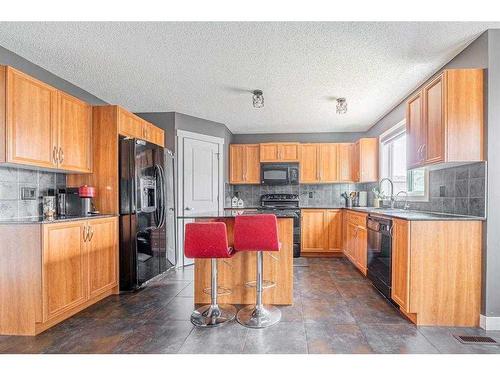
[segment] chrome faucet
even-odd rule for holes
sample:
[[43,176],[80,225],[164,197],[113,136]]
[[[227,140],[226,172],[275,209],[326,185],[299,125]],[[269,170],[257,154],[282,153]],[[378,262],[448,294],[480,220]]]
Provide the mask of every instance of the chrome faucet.
[[389,178],[384,178],[380,180],[379,185],[379,191],[382,191],[381,187],[383,182],[386,181],[388,181],[390,185],[390,193],[389,197],[391,202],[391,209],[394,209],[395,200],[393,195],[394,187],[392,180]]
[[399,191],[396,195],[396,200],[397,198],[401,193],[405,194],[404,206],[403,207],[404,210],[408,210],[409,208],[408,197],[408,193],[405,191]]

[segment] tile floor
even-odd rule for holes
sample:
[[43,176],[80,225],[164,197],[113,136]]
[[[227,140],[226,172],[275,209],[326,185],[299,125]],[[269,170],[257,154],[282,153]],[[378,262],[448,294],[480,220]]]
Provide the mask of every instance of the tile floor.
[[365,278],[345,259],[309,259],[309,267],[294,267],[295,305],[282,308],[283,318],[279,324],[264,330],[253,330],[245,328],[234,322],[224,327],[213,329],[199,329],[192,326],[189,319],[193,306],[193,269],[188,269],[170,272],[142,291],[131,295],[112,296],[82,312],[36,337],[22,337],[0,336],[0,353],[350,353],[500,353],[500,346],[462,345],[453,338],[452,333],[489,335],[500,341],[500,331],[487,332],[480,329],[469,329],[433,327],[417,328],[402,317],[397,310],[376,292]]

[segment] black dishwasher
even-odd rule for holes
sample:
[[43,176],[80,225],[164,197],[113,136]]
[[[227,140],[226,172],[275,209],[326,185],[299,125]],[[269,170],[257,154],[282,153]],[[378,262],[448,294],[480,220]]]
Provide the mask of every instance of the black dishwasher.
[[371,280],[373,284],[386,298],[391,299],[391,273],[392,269],[391,265],[392,251],[392,220],[382,217],[369,215],[367,221],[368,240],[367,247],[367,277]]

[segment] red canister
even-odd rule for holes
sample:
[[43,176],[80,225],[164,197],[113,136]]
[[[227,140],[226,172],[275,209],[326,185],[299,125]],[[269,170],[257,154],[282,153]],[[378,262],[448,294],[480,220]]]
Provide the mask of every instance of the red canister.
[[87,186],[88,185],[84,185],[80,187],[79,188],[79,194],[80,198],[91,198],[95,197],[95,187]]

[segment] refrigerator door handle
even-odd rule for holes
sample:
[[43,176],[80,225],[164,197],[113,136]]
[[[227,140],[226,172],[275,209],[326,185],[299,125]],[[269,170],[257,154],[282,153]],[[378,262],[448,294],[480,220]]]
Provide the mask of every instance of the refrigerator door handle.
[[164,185],[165,181],[162,167],[159,165],[155,165],[155,169],[160,179],[159,184],[160,185],[158,191],[156,195],[156,209],[155,216],[157,223],[156,229],[161,228],[164,222],[165,218],[164,189]]

